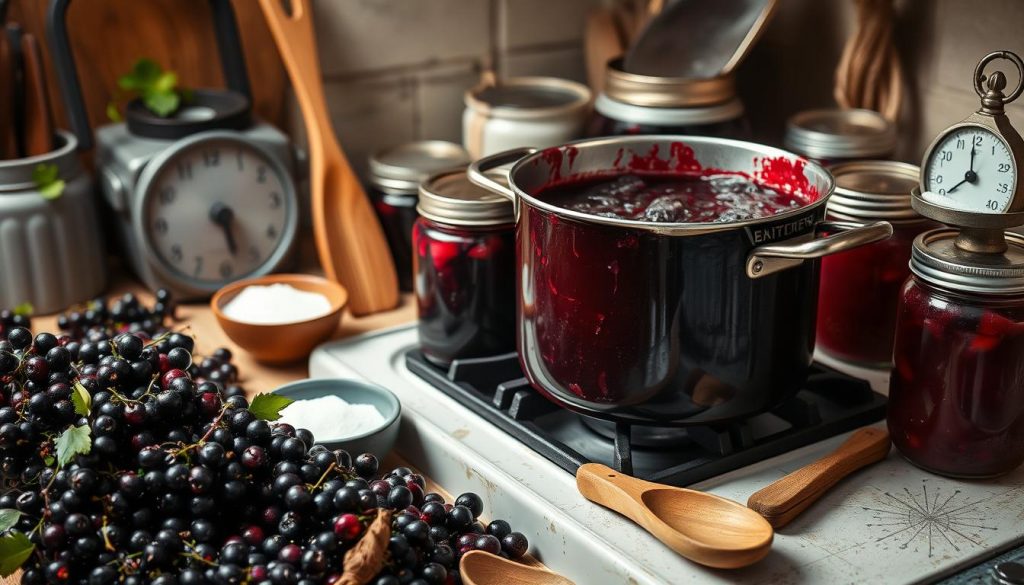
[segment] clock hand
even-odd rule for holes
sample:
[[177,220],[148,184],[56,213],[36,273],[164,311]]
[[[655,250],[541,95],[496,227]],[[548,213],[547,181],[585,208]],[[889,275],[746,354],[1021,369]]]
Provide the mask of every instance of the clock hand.
[[[963,184],[969,182],[973,182],[967,177],[966,177],[958,183],[956,184],[946,191],[946,194],[951,193]],[[968,173],[972,173],[969,170]]]
[[976,173],[973,169],[976,151],[975,147],[972,146],[970,162],[970,167],[968,171],[966,171],[964,179],[949,189],[947,190],[947,194],[952,192],[966,182],[973,184],[977,181],[978,177]]
[[221,227],[224,233],[229,252],[233,255],[237,255],[237,246],[231,228],[234,216],[231,208],[217,201],[211,208],[210,213],[210,219]]

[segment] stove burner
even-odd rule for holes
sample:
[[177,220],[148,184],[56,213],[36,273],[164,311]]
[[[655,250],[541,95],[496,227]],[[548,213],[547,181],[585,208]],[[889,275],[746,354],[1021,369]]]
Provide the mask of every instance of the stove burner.
[[770,412],[732,423],[670,429],[645,427],[597,420],[565,410],[537,393],[524,378],[515,353],[456,361],[445,371],[427,360],[418,349],[405,353],[408,369],[572,474],[583,464],[590,462],[602,463],[645,480],[676,486],[689,485],[881,420],[885,416],[886,398],[872,391],[867,382],[814,363],[804,388],[788,401]]

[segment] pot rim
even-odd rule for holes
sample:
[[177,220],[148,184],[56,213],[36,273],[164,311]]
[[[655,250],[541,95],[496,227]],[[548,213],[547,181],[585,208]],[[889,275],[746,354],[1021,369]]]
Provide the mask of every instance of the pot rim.
[[[491,83],[484,81],[464,92],[464,103],[467,108],[488,118],[515,119],[544,119],[583,112],[592,101],[592,91],[585,85],[568,79],[546,76],[519,76],[502,80],[499,84]],[[519,108],[502,105],[495,105],[480,98],[481,92],[496,85],[526,88],[560,90],[574,96],[572,100],[562,104],[549,106]]]
[[514,176],[542,157],[546,149],[540,149],[519,159],[508,172],[508,183],[516,197],[532,207],[552,213],[561,218],[567,218],[583,223],[640,230],[665,235],[693,235],[725,231],[778,222],[798,217],[826,205],[835,191],[835,181],[830,172],[814,161],[800,155],[775,147],[733,139],[679,135],[634,135],[583,139],[570,142],[553,148],[562,149],[568,147],[615,144],[623,145],[656,142],[667,144],[677,142],[691,145],[700,143],[726,145],[755,151],[764,156],[781,156],[804,161],[805,165],[818,171],[825,180],[825,186],[817,200],[797,208],[774,215],[731,222],[660,223],[599,216],[567,209],[542,201],[519,187]]

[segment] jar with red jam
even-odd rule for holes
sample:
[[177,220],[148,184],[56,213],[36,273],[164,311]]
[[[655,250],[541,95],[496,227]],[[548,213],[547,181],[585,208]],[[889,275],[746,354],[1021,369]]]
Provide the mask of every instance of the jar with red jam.
[[623,70],[621,58],[610,62],[606,68],[604,89],[593,103],[595,111],[588,129],[588,135],[592,137],[649,134],[671,134],[694,135],[741,139],[749,138],[750,132],[743,104],[736,94],[735,79],[730,73],[710,78],[660,77],[630,73]]
[[787,149],[807,157],[826,166],[846,162],[869,159],[887,159],[893,154],[897,140],[896,126],[876,111],[864,109],[820,109],[800,112],[788,119],[783,143]]
[[909,264],[914,238],[938,224],[919,215],[911,206],[911,191],[918,182],[919,168],[910,164],[886,161],[860,161],[840,164],[830,168],[836,181],[836,189],[828,204],[828,220],[833,221],[888,221],[893,227],[893,236],[886,240],[822,258],[816,336],[818,350],[839,360],[863,366],[886,368],[891,366],[896,319],[902,288],[910,274]]
[[418,310],[418,332],[420,347],[426,358],[445,368],[455,359],[489,356],[515,351],[515,325],[516,313],[514,208],[510,200],[470,183],[464,170],[436,174],[421,185],[418,209],[420,217],[413,227],[414,287]]
[[913,276],[904,287],[895,340],[894,367],[890,384],[888,423],[894,445],[913,463],[932,472],[955,477],[986,477],[1004,474],[1024,463],[1024,236],[1007,233],[1008,250],[1001,254],[969,252],[955,245],[958,230],[942,229],[925,233],[915,240],[911,264]]
[[418,190],[420,182],[436,172],[469,164],[469,155],[460,145],[444,141],[432,140],[404,143],[381,150],[373,154],[369,160],[370,184],[369,192],[387,240],[396,268],[401,289],[405,291],[412,291],[412,229],[417,216]]

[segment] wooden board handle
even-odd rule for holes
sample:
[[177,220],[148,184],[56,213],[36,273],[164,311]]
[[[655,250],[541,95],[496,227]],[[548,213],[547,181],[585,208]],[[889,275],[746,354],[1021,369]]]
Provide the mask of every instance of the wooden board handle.
[[318,255],[326,276],[342,284],[349,290],[349,309],[358,316],[394,308],[399,302],[398,284],[394,264],[380,223],[359,181],[337,141],[327,109],[323,88],[310,6],[308,0],[291,0],[291,13],[286,12],[280,0],[261,0],[260,4],[288,71],[304,119],[309,148],[310,168],[311,212]]
[[889,434],[884,428],[866,427],[857,431],[833,453],[782,478],[750,496],[747,505],[765,518],[777,529],[785,526],[843,478],[861,468],[886,458],[891,446]]

